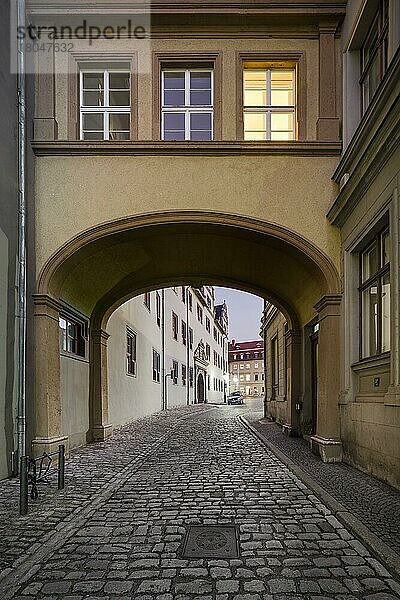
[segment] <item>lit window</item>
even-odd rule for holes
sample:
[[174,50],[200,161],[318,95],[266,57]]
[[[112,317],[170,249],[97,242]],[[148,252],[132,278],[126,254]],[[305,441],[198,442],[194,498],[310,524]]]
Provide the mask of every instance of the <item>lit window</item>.
[[167,141],[178,140],[206,141],[213,139],[213,71],[209,69],[163,69],[162,74],[162,139]]
[[130,140],[131,98],[131,74],[125,69],[114,69],[104,70],[92,69],[83,69],[80,73],[80,140]]
[[136,335],[132,330],[127,330],[126,339],[126,369],[128,374],[132,375],[136,375]]
[[296,94],[295,83],[296,76],[294,67],[282,68],[264,67],[261,62],[259,68],[245,67],[243,73],[244,140],[276,140],[291,141],[296,139],[296,105],[295,98]]
[[390,242],[389,233],[387,229],[377,235],[361,253],[360,278],[361,329],[361,359],[390,351]]

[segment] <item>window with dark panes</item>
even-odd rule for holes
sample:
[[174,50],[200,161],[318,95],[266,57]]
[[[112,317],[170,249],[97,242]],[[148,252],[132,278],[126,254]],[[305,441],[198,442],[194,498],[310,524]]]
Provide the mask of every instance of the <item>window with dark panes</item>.
[[179,326],[178,321],[178,317],[173,311],[172,313],[172,331],[173,337],[176,341],[178,338],[178,332]]
[[186,322],[185,322],[182,320],[181,326],[182,342],[185,346],[187,342],[187,329]]
[[188,331],[189,335],[189,348],[192,349],[193,347],[193,329],[191,328],[190,327]]
[[132,375],[136,375],[136,335],[132,330],[127,330],[126,337],[126,370],[128,374]]
[[154,382],[160,383],[160,370],[161,372],[160,363],[160,355],[157,351],[153,349],[153,360],[152,377]]
[[161,297],[159,292],[156,292],[156,321],[159,328],[161,324]]
[[384,353],[390,351],[390,323],[391,319],[390,308],[390,245],[389,230],[385,229],[377,235],[360,254],[360,316],[361,344],[360,353],[361,359]]
[[144,303],[146,307],[150,310],[151,308],[151,294],[150,292],[146,292],[144,295]]
[[182,381],[182,385],[185,386],[186,386],[187,374],[187,370],[186,366],[182,364],[181,369]]
[[86,354],[86,328],[85,324],[67,316],[61,315],[59,319],[60,341],[60,347],[62,351],[79,356],[84,357]]
[[189,383],[190,387],[193,387],[194,376],[194,372],[193,367],[189,367]]
[[388,66],[388,42],[389,20],[389,0],[379,0],[378,4],[378,8],[367,34],[362,46],[360,54],[361,58],[361,73],[360,84],[362,92],[362,110],[365,112]]
[[170,141],[207,141],[213,139],[213,69],[199,68],[197,69],[163,69],[161,75],[162,101],[161,114],[161,136],[163,140]]
[[173,384],[176,385],[178,382],[178,362],[174,360],[172,363],[173,380]]
[[131,73],[125,69],[111,69],[105,70],[101,69],[81,69],[80,74],[80,139],[89,141],[106,140],[130,140],[131,118]]

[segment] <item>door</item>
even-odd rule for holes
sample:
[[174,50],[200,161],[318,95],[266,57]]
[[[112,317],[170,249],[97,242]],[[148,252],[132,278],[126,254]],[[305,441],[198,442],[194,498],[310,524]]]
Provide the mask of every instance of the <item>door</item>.
[[316,432],[317,422],[317,412],[318,390],[318,363],[319,359],[318,352],[318,332],[314,332],[310,337],[311,345],[311,385],[312,407],[312,432],[313,436]]
[[199,373],[197,380],[197,403],[204,403],[205,401],[205,387],[204,378],[202,373]]

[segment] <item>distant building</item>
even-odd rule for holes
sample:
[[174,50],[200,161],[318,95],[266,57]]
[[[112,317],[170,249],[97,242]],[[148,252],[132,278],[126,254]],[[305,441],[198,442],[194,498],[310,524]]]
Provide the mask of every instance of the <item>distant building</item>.
[[234,391],[239,390],[246,397],[257,397],[263,395],[265,391],[264,354],[263,341],[261,340],[240,342],[233,340],[229,345],[229,350],[228,354],[229,360],[229,380],[230,394]]

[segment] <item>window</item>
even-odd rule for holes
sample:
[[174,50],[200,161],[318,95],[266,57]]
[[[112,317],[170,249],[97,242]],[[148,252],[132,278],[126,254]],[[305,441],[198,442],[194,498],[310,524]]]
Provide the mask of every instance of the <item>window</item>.
[[156,321],[159,328],[161,324],[161,297],[159,292],[156,292]]
[[178,321],[178,317],[173,311],[172,313],[172,329],[173,339],[177,340],[178,338],[178,332],[179,326]]
[[361,359],[390,351],[390,241],[388,228],[378,234],[360,254],[360,285],[359,289],[361,312]]
[[210,345],[207,343],[205,347],[205,352],[207,360],[210,360],[211,353],[210,349]]
[[192,389],[193,385],[193,379],[194,381],[193,372],[193,367],[189,367],[189,384]]
[[259,358],[259,354],[260,353],[256,352],[254,354],[254,359],[258,359]]
[[240,364],[239,367],[240,369],[244,369],[244,365],[242,364]]
[[250,363],[246,363],[245,367],[246,365],[246,369],[250,369],[250,365],[251,367]]
[[245,378],[246,382],[249,382],[251,377],[250,374],[246,374]]
[[208,316],[206,316],[205,319],[205,324],[206,330],[209,334],[210,332],[210,327],[211,329],[210,320]]
[[254,363],[254,368],[257,369],[259,368],[259,364],[258,363]]
[[214,326],[213,331],[213,336],[215,341],[219,340],[218,339],[217,329]]
[[113,68],[107,70],[92,68],[82,69],[80,73],[80,140],[130,140],[131,98],[131,74],[126,68],[121,69]]
[[160,355],[157,351],[153,349],[153,359],[152,364],[153,362],[152,373],[152,378],[154,382],[160,383]]
[[244,354],[240,354],[240,360],[243,360],[244,358]]
[[388,16],[389,0],[379,0],[379,6],[361,49],[361,74],[360,83],[362,94],[362,111],[365,112],[379,84],[383,77],[388,65],[388,38],[389,20]]
[[187,339],[187,329],[186,322],[185,322],[182,320],[181,326],[182,342],[185,346],[186,345]]
[[192,311],[193,307],[192,293],[190,292],[188,292],[188,302],[189,310]]
[[181,366],[182,384],[184,386],[186,386],[187,374],[186,364]]
[[161,125],[162,139],[167,141],[178,140],[206,141],[213,139],[213,69],[162,69],[162,110]]
[[127,367],[126,368],[127,373],[131,375],[136,375],[136,335],[132,330],[127,330],[126,339],[127,343],[126,358]]
[[254,140],[291,141],[296,139],[296,72],[293,64],[288,63],[287,67],[274,67],[274,63],[252,63],[244,63],[243,80],[243,106],[244,140]]
[[233,360],[237,360],[237,354],[234,354],[233,356]]
[[191,328],[190,327],[188,331],[189,333],[189,348],[192,349],[193,349],[193,329]]
[[244,375],[241,374],[240,377],[240,381],[244,381]]
[[256,374],[254,374],[254,380],[256,383],[259,379],[259,376],[256,372]]
[[237,370],[238,369],[238,365],[236,364],[234,364],[233,367],[234,370]]
[[199,304],[197,304],[197,318],[200,323],[203,323],[203,311]]
[[86,328],[85,324],[66,316],[61,315],[59,319],[60,337],[60,347],[62,351],[79,356],[84,357],[86,353]]
[[174,360],[173,359],[172,366],[173,378],[172,378],[174,386],[175,385],[177,385],[178,381],[178,362]]
[[276,335],[271,341],[271,374],[272,394],[272,398],[275,399],[279,392],[279,366],[278,343],[278,339]]
[[186,301],[186,290],[185,286],[181,286],[181,294],[182,302],[185,303]]
[[146,307],[147,307],[150,312],[151,308],[151,296],[150,292],[146,292],[144,295],[144,303]]

